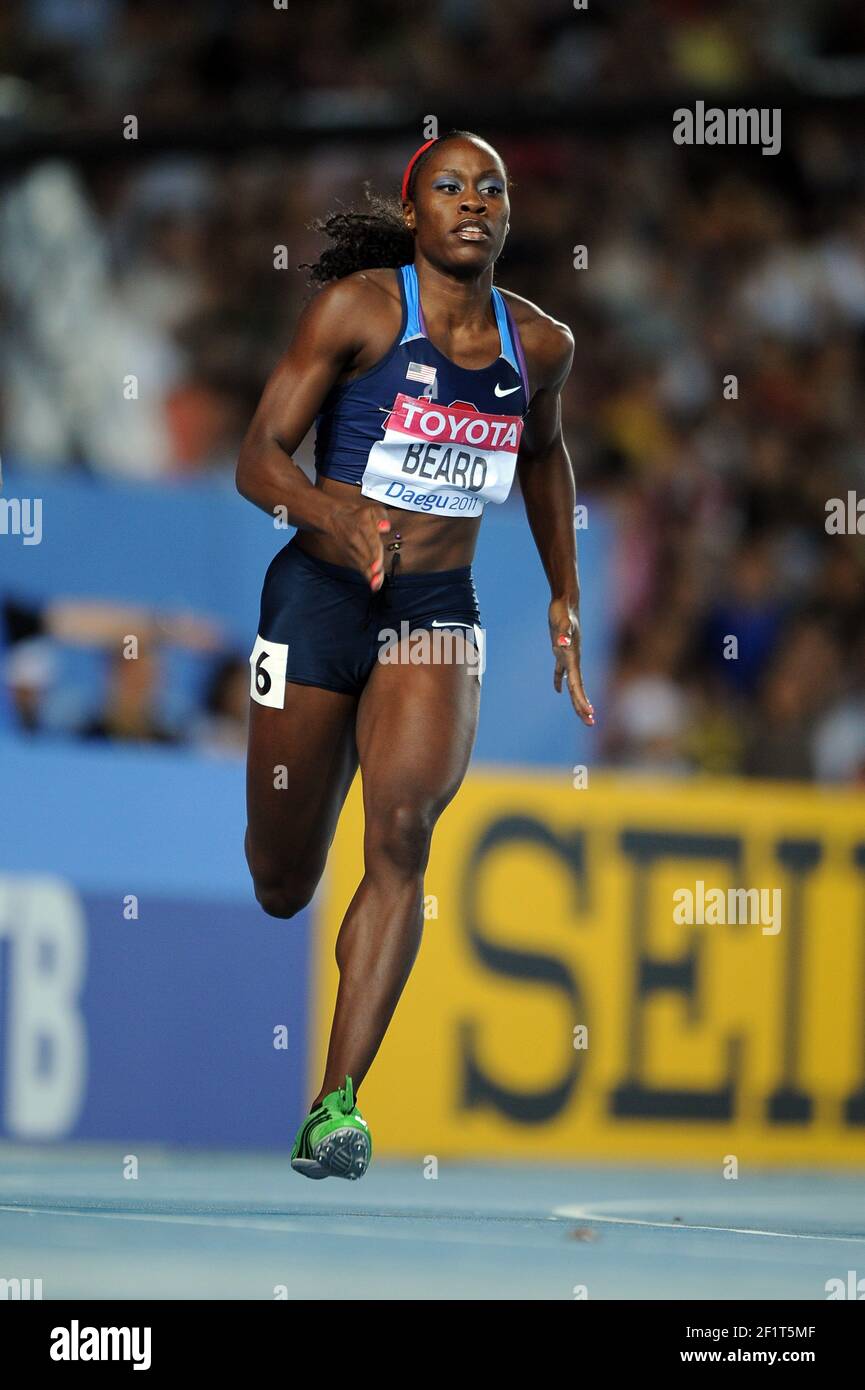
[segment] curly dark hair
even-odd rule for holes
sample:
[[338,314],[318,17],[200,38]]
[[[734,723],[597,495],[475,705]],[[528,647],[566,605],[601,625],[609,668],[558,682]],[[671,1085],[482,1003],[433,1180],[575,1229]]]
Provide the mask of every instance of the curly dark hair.
[[[309,283],[317,286],[343,278],[360,270],[375,268],[395,268],[412,262],[414,258],[414,235],[404,225],[401,200],[396,197],[382,197],[372,192],[368,184],[364,184],[364,195],[369,211],[354,209],[332,212],[312,223],[312,229],[326,234],[333,244],[324,249],[315,263],[301,263],[297,269],[310,269]],[[412,169],[407,188],[407,197],[413,198],[418,171],[443,143],[456,139],[482,140],[476,133],[460,129],[451,129],[437,139],[417,160]]]

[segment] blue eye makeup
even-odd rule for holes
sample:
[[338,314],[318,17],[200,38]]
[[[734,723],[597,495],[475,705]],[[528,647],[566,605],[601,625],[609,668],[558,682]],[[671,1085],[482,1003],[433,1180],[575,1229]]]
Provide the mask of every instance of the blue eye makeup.
[[[436,189],[454,188],[460,191],[464,188],[462,181],[450,176],[442,176],[433,182],[432,187]],[[498,179],[484,179],[480,186],[479,191],[500,193],[504,193],[504,184]]]

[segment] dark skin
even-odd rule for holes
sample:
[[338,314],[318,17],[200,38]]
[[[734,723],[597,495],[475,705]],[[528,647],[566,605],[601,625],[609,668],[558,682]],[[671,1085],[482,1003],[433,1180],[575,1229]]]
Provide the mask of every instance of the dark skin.
[[[469,665],[377,664],[359,698],[309,686],[287,683],[284,710],[251,703],[246,850],[258,900],[272,916],[290,917],[310,901],[324,867],[341,808],[358,766],[362,774],[364,809],[364,875],[340,928],[336,950],[340,980],[324,1078],[315,1103],[351,1075],[357,1090],[376,1054],[420,947],[424,876],[434,824],[463,781],[476,735],[480,685]],[[401,305],[395,270],[372,268],[326,286],[303,311],[294,339],[272,373],[241,449],[237,472],[238,491],[271,515],[279,506],[300,532],[299,545],[314,557],[357,568],[377,591],[392,568],[394,535],[399,534],[401,571],[421,573],[471,565],[481,519],[450,519],[388,507],[361,497],[358,487],[318,476],[314,486],[292,460],[332,384],[348,382],[383,358],[400,329]],[[495,361],[501,349],[491,299],[493,265],[504,244],[510,211],[505,170],[494,150],[482,141],[455,139],[435,148],[416,176],[413,198],[403,202],[404,221],[415,236],[415,264],[428,334],[434,346],[458,365],[475,370]],[[528,520],[550,586],[549,625],[557,692],[566,680],[575,713],[588,726],[595,721],[580,675],[579,594],[575,546],[573,473],[561,432],[560,392],[570,370],[574,342],[569,330],[523,298],[504,291],[520,333],[529,375],[529,397],[517,467]],[[480,222],[488,234],[476,242],[459,238],[455,226],[469,217]],[[288,790],[273,788],[276,765],[288,767]]]

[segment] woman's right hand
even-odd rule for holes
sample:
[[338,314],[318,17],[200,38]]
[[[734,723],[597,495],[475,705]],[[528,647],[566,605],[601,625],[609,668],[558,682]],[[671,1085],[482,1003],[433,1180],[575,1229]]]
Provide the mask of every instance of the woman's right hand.
[[366,578],[374,591],[380,589],[384,579],[384,554],[383,537],[392,529],[385,506],[374,502],[366,502],[360,505],[339,503],[333,506],[327,531],[337,542],[346,558],[346,563],[360,571]]

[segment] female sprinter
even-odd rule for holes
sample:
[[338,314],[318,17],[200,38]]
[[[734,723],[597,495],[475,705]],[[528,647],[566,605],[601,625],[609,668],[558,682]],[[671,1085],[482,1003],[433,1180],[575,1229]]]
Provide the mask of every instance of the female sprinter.
[[[263,586],[259,632],[252,655],[246,852],[258,902],[274,917],[289,918],[310,902],[322,872],[347,790],[360,766],[365,820],[363,877],[342,922],[336,948],[340,979],[322,1086],[296,1136],[291,1166],[308,1177],[360,1178],[372,1158],[371,1134],[355,1103],[356,1092],[376,1055],[418,952],[422,930],[423,879],[435,822],[463,782],[474,741],[479,708],[483,638],[471,566],[484,505],[503,502],[518,471],[529,524],[552,591],[548,614],[557,692],[565,679],[576,714],[589,726],[595,719],[580,677],[573,471],[561,435],[559,394],[571,368],[573,341],[570,330],[524,299],[493,288],[493,269],[509,228],[508,175],[492,146],[467,131],[452,131],[420,147],[404,172],[401,207],[372,198],[372,213],[333,214],[323,225],[333,242],[311,271],[323,287],[303,311],[293,341],[271,375],[242,446],[236,480],[241,495],[298,528],[270,565]],[[443,628],[462,638],[463,659],[394,660],[394,640],[407,648],[409,632],[441,641]],[[291,457],[316,422],[314,487]]]

